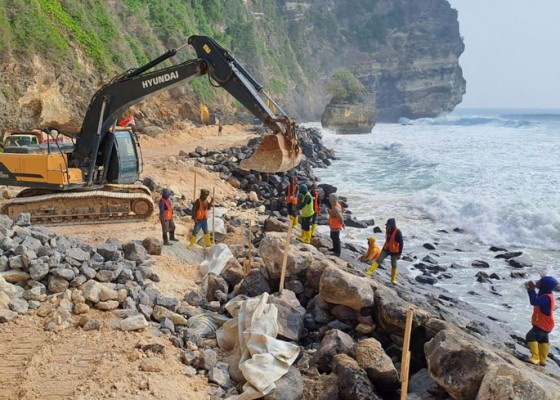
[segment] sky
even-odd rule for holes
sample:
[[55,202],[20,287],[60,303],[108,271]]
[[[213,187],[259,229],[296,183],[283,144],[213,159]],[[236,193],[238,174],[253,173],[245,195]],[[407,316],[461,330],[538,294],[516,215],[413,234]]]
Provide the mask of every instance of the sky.
[[463,101],[457,108],[503,108],[560,109],[560,0],[448,0],[452,7],[458,11],[460,28],[460,33],[464,40],[465,50],[459,60],[467,86]]

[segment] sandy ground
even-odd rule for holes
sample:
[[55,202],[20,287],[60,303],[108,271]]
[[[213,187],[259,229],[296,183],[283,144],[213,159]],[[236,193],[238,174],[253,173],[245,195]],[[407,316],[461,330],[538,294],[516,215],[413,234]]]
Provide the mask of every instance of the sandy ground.
[[[179,351],[156,328],[137,333],[120,332],[110,327],[117,319],[111,314],[91,310],[88,315],[104,321],[104,327],[99,331],[84,331],[76,326],[58,333],[46,332],[42,328],[46,321],[33,312],[11,323],[0,324],[0,399],[99,399],[103,398],[132,399],[207,399],[207,379],[200,375],[189,377],[184,374],[185,368],[179,360]],[[163,186],[169,187],[179,196],[183,195],[187,201],[192,201],[196,174],[197,194],[202,186],[214,192],[218,202],[230,208],[234,216],[233,200],[246,195],[220,180],[218,176],[194,165],[193,161],[179,162],[177,156],[181,150],[188,152],[200,145],[210,149],[245,144],[252,134],[248,128],[234,125],[224,127],[222,136],[217,137],[217,127],[183,128],[156,138],[142,137],[141,144],[144,160],[143,177],[150,177]],[[182,298],[188,289],[196,286],[198,260],[202,258],[202,249],[196,248],[196,252],[189,252],[185,247],[192,224],[189,217],[176,221],[179,243],[165,248],[162,256],[154,256],[155,263],[153,268],[161,280],[155,285],[162,294]],[[105,242],[109,237],[117,238],[123,243],[132,240],[142,240],[148,236],[161,237],[161,229],[156,214],[147,222],[50,227],[54,232],[71,237],[76,237],[93,244]],[[147,373],[142,365],[149,356],[136,349],[137,343],[144,344],[160,343],[165,346],[164,354],[150,355],[162,359],[161,370]],[[243,213],[242,217],[256,219],[253,211]]]

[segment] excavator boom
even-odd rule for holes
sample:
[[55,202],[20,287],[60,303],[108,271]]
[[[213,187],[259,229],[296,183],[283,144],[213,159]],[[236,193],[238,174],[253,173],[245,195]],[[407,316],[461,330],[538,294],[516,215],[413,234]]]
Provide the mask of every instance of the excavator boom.
[[[133,185],[139,178],[141,164],[138,140],[132,131],[117,127],[117,120],[123,112],[138,102],[206,74],[214,85],[225,89],[274,133],[264,137],[261,145],[250,159],[244,161],[241,167],[267,173],[286,171],[298,165],[303,156],[295,132],[295,124],[266,93],[263,88],[234,57],[211,38],[204,36],[191,36],[187,42],[196,50],[197,58],[159,69],[153,69],[175,55],[181,49],[172,49],[144,65],[116,76],[97,91],[91,99],[73,147],[46,146],[23,149],[12,149],[10,153],[0,154],[0,184],[28,187],[18,199],[2,206],[2,212],[13,217],[24,211],[31,212],[33,221],[45,223],[85,223],[135,220],[149,217],[153,210],[147,189]],[[98,207],[83,207],[85,203],[98,205]]]

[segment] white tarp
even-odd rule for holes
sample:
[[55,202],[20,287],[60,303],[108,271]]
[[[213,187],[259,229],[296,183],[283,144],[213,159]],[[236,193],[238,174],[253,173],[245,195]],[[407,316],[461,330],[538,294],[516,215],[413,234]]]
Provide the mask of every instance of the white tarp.
[[232,252],[226,244],[221,243],[210,247],[207,246],[204,260],[200,263],[199,267],[199,271],[200,275],[204,278],[207,274],[211,272],[219,275],[230,259],[234,257]]
[[243,387],[243,393],[237,396],[231,396],[227,400],[249,400],[261,398],[273,391],[276,387],[275,382],[288,372],[290,367],[296,359],[299,353],[299,346],[294,344],[276,339],[278,332],[277,314],[278,310],[274,304],[268,304],[268,292],[250,299],[239,295],[226,304],[226,309],[234,318],[224,323],[216,333],[217,342],[221,348],[240,356],[239,369],[246,381]]

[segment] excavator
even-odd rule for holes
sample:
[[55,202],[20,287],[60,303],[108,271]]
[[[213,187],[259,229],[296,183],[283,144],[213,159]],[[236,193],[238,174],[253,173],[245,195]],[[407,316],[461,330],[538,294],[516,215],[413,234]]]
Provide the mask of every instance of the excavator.
[[[150,190],[139,182],[142,166],[141,151],[137,136],[130,128],[117,126],[117,118],[131,106],[145,99],[198,77],[206,75],[213,86],[224,88],[266,126],[273,132],[265,136],[251,157],[242,161],[240,168],[266,173],[285,172],[297,166],[301,160],[302,153],[296,133],[295,122],[275,103],[251,74],[226,50],[210,37],[194,35],[188,38],[187,44],[170,50],[142,66],[119,74],[98,90],[91,99],[79,132],[75,134],[73,143],[51,143],[7,148],[0,156],[0,185],[27,187],[13,199],[2,206],[1,212],[14,219],[21,213],[31,213],[31,222],[43,224],[78,224],[126,222],[148,219],[154,208]],[[188,44],[195,49],[198,58],[158,69],[154,68],[174,56]]]

